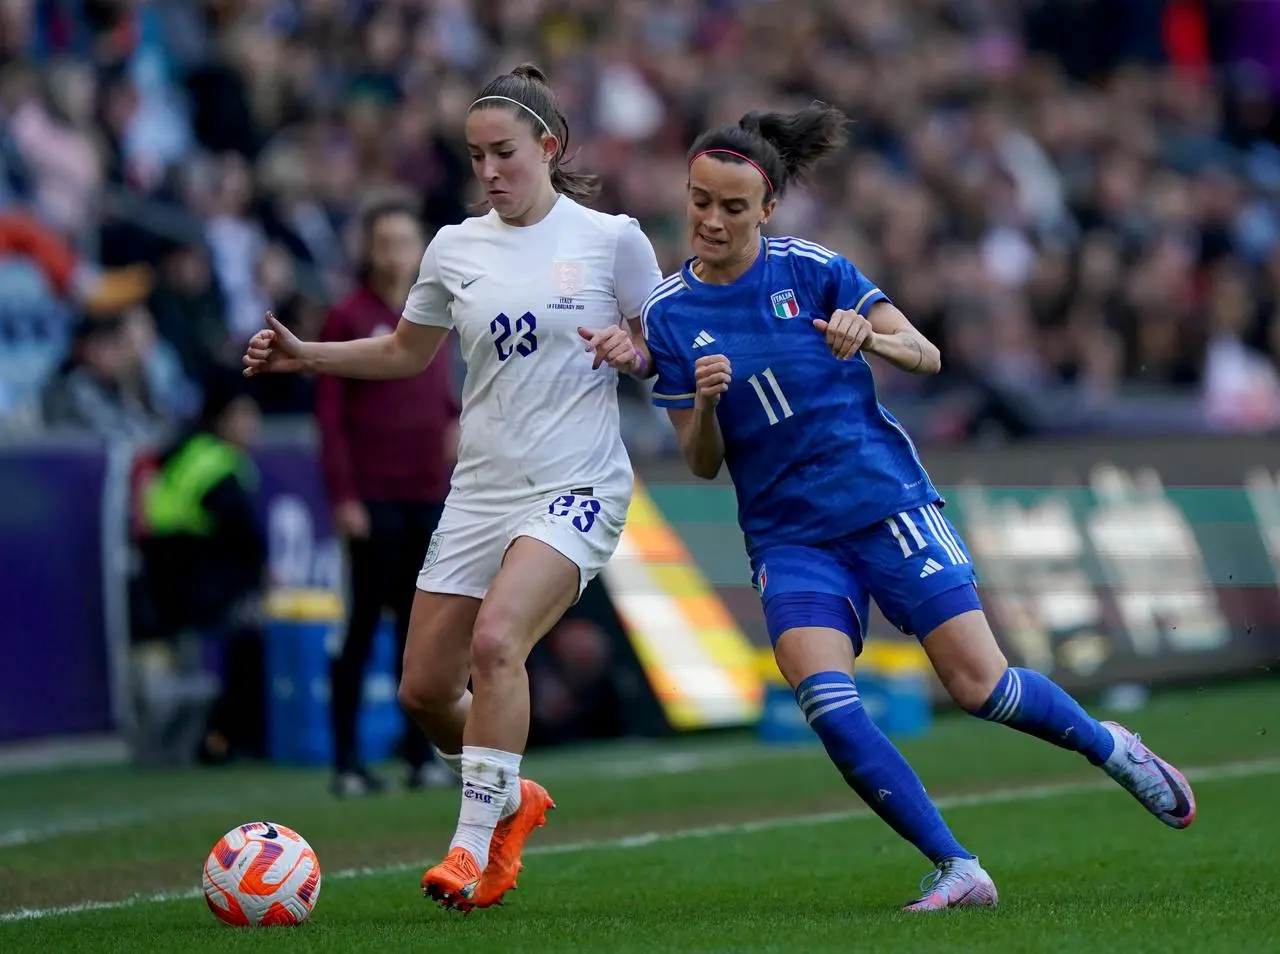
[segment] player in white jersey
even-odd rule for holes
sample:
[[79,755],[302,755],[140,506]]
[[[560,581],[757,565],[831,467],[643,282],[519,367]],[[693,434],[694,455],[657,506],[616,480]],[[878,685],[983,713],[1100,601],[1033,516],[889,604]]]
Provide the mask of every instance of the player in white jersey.
[[650,361],[638,327],[641,306],[661,278],[652,246],[633,219],[589,211],[574,200],[594,192],[594,178],[562,169],[568,125],[541,70],[525,65],[488,83],[470,107],[465,129],[474,169],[492,209],[486,214],[440,230],[430,244],[394,335],[352,342],[302,343],[269,315],[267,328],[249,341],[245,373],[304,370],[365,379],[405,377],[424,370],[451,329],[458,333],[466,366],[458,460],[442,519],[432,538],[419,580],[405,655],[400,700],[463,780],[460,820],[447,857],[423,876],[423,892],[446,906],[465,910],[495,904],[514,886],[524,842],[554,804],[544,788],[518,774],[530,722],[526,656],[612,556],[625,520],[634,483],[620,433],[615,369],[648,378]]

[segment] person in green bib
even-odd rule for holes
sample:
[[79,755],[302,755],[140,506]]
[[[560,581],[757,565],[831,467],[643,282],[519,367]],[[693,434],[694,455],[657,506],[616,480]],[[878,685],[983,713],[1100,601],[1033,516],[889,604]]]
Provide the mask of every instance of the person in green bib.
[[267,578],[266,541],[255,503],[259,476],[249,453],[259,434],[259,406],[237,379],[212,381],[207,390],[202,412],[192,428],[160,454],[156,475],[146,488],[141,502],[145,534],[141,547],[153,635],[163,640],[191,630],[213,640],[220,649],[223,693],[212,711],[201,757],[218,762],[234,755],[261,756],[263,749],[264,698],[261,636],[256,612]]

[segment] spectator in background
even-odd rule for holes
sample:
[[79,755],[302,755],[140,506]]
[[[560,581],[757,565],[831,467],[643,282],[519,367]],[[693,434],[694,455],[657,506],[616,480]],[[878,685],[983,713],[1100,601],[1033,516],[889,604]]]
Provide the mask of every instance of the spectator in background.
[[157,472],[143,495],[143,585],[152,637],[171,641],[184,631],[196,631],[221,649],[222,691],[210,717],[201,755],[208,761],[219,762],[236,756],[259,757],[264,754],[265,685],[258,605],[267,579],[266,543],[256,512],[257,471],[248,453],[259,435],[260,411],[239,376],[229,372],[210,383],[199,417],[191,429],[160,454]]
[[[387,381],[362,381],[325,377],[318,382],[317,407],[324,479],[332,502],[335,526],[347,543],[349,608],[345,641],[331,672],[333,733],[335,741],[334,792],[341,798],[380,791],[384,785],[359,759],[356,727],[364,675],[375,633],[386,608],[392,609],[402,658],[419,571],[448,493],[450,467],[456,455],[458,407],[447,355],[415,378]],[[362,219],[363,262],[359,270],[359,287],[329,313],[321,339],[341,341],[391,334],[417,273],[427,240],[412,207],[393,200],[370,207]],[[455,775],[434,757],[429,742],[412,720],[407,720],[402,752],[409,769],[410,788],[456,784]]]
[[1219,267],[1213,275],[1210,286],[1207,321],[1210,338],[1206,357],[1205,386],[1209,417],[1213,425],[1226,429],[1243,426],[1254,428],[1280,428],[1280,374],[1266,355],[1249,344],[1257,314],[1250,292],[1247,275],[1237,268],[1227,264]]
[[201,405],[201,392],[188,378],[183,369],[181,359],[170,342],[158,335],[154,318],[144,304],[135,304],[124,312],[124,331],[131,352],[138,356],[146,390],[163,416],[173,422],[187,422],[199,413]]
[[[1002,407],[996,438],[1105,427],[1110,420],[1145,421],[1123,410],[1125,402],[1164,409],[1151,427],[1263,429],[1266,414],[1221,414],[1210,378],[1209,271],[1227,259],[1262,306],[1248,327],[1246,344],[1277,371],[1280,334],[1270,267],[1280,239],[1280,7],[1270,0],[1230,3],[1201,0],[873,0],[801,5],[720,0],[541,3],[162,0],[22,3],[0,3],[0,200],[18,202],[76,247],[86,267],[160,264],[173,242],[209,246],[222,323],[239,343],[265,306],[295,312],[299,331],[350,290],[350,241],[362,196],[392,185],[408,188],[433,227],[458,222],[476,198],[460,130],[474,75],[532,56],[552,62],[567,108],[584,117],[572,149],[603,176],[602,210],[632,213],[653,239],[664,272],[681,264],[683,205],[679,169],[691,131],[754,106],[789,109],[817,97],[855,118],[844,166],[797,192],[773,224],[781,233],[804,234],[867,265],[950,357],[942,374],[928,381],[877,371],[885,396],[923,435],[973,438],[993,415],[965,407]],[[672,449],[642,391],[624,384],[622,414],[635,450]],[[172,338],[187,368],[218,362],[192,356],[189,329],[157,312],[160,337]],[[261,395],[265,413],[310,411],[306,386],[296,393]],[[299,267],[291,302],[274,301],[282,248]],[[987,336],[1014,364],[992,370]],[[1037,412],[1049,396],[1076,414]],[[0,372],[0,390],[29,391]]]
[[88,65],[62,62],[50,67],[43,91],[36,75],[19,69],[8,76],[3,94],[13,139],[28,167],[34,172],[33,201],[46,222],[65,236],[78,235],[92,220],[86,213],[93,208],[104,179],[101,158],[95,146],[93,126],[96,80],[93,70]]
[[205,233],[219,285],[227,298],[229,328],[237,338],[252,334],[260,324],[262,312],[270,308],[271,303],[266,297],[256,274],[258,263],[267,247],[268,241],[262,224],[251,213],[255,187],[251,168],[241,155],[229,152],[220,156],[209,172],[210,204]]
[[221,369],[232,368],[239,354],[239,342],[232,339],[227,328],[225,299],[214,278],[208,250],[204,245],[194,242],[172,245],[157,261],[157,280],[147,303],[154,317],[159,334],[172,345],[186,375],[197,383],[211,378]]
[[47,426],[89,430],[101,438],[149,442],[160,439],[170,422],[155,399],[147,378],[145,356],[139,349],[139,336],[129,330],[130,318],[124,314],[82,319],[75,329],[69,355],[47,386],[43,397],[44,417]]

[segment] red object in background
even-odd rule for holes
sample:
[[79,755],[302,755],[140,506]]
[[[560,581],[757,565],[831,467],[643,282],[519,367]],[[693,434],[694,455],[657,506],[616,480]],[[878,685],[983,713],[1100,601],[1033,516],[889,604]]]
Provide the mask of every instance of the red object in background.
[[141,540],[148,535],[150,528],[147,520],[144,499],[148,487],[159,471],[159,454],[149,451],[140,451],[133,459],[130,470],[129,510],[128,514],[130,537],[135,541]]
[[73,248],[58,235],[33,216],[17,209],[10,209],[0,214],[0,256],[9,255],[23,256],[32,260],[43,272],[56,293],[64,297],[70,293],[77,264],[77,257]]
[[1163,32],[1166,53],[1172,65],[1180,72],[1194,76],[1202,82],[1208,80],[1211,66],[1206,17],[1203,0],[1169,0],[1164,17]]

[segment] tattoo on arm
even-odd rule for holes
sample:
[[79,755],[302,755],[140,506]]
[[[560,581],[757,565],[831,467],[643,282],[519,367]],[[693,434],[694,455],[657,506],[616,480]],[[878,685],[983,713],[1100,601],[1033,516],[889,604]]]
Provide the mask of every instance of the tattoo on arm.
[[923,350],[917,337],[906,330],[898,333],[903,337],[904,341],[912,347],[917,352],[917,360],[910,370],[914,372],[919,369],[923,361]]

